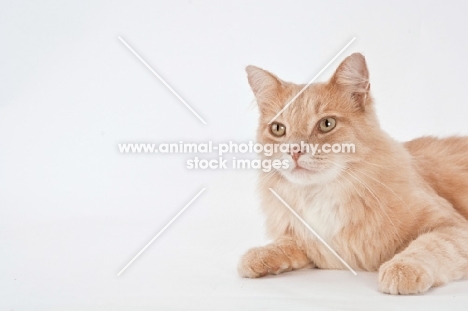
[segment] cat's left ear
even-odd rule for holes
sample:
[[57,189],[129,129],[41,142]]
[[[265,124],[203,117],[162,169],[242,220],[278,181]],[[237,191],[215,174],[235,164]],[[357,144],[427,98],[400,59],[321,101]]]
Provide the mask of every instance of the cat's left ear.
[[354,53],[346,58],[339,66],[331,79],[330,83],[334,84],[339,88],[348,93],[351,98],[359,108],[364,110],[366,105],[370,99],[367,97],[370,90],[369,74],[366,62],[364,56],[359,53]]

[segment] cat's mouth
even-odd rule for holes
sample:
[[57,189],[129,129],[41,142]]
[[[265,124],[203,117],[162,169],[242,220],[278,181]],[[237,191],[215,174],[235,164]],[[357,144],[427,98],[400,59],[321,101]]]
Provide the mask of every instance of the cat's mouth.
[[292,172],[305,173],[314,173],[318,172],[318,169],[314,169],[301,166],[300,164],[296,163],[294,169],[293,167]]

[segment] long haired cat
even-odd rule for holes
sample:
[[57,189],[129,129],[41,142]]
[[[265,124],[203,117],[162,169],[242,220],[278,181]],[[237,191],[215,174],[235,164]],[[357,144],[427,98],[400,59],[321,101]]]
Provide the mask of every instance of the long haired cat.
[[255,95],[261,113],[258,131],[258,141],[263,144],[297,143],[301,141],[311,144],[329,144],[354,143],[356,153],[314,153],[301,150],[290,153],[277,152],[265,159],[289,160],[289,167],[260,173],[261,206],[266,216],[267,231],[274,242],[268,245],[251,249],[241,258],[238,268],[240,276],[253,278],[308,267],[327,269],[346,269],[343,264],[268,190],[273,189],[286,202],[355,270],[378,271],[379,291],[392,294],[412,294],[424,292],[433,287],[468,275],[468,138],[452,137],[444,139],[425,137],[402,144],[389,137],[379,126],[371,96],[367,65],[362,54],[352,54],[343,61],[327,83],[311,84],[274,122],[269,121],[305,86],[286,82],[266,71],[253,66],[247,66],[248,80]]

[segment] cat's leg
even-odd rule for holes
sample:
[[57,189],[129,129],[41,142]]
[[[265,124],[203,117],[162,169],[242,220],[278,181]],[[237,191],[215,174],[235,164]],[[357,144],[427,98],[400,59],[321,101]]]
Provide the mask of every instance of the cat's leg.
[[252,248],[243,255],[238,266],[239,276],[251,278],[261,277],[270,274],[278,274],[285,271],[289,271],[306,267],[312,264],[310,259],[306,255],[306,254],[297,244],[292,238],[285,237],[265,246],[261,247]]
[[411,242],[407,248],[382,265],[379,270],[379,288],[381,292],[392,294],[413,294],[425,292],[431,287],[441,285],[450,281],[462,278],[468,275],[468,226],[453,226],[439,228],[427,233],[422,234],[418,238]]

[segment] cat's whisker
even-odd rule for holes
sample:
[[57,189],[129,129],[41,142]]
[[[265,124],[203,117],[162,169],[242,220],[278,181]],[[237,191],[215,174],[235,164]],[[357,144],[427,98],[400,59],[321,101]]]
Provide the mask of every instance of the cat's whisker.
[[[399,231],[392,219],[387,212],[382,202],[364,181],[358,177],[354,175],[354,178],[364,186],[375,199],[378,203],[378,206],[380,209],[385,215],[390,222],[395,232],[395,236],[400,240],[401,244],[403,241],[400,236]],[[345,171],[345,173],[349,174],[352,178],[353,176],[353,175],[350,171]]]
[[[355,185],[355,183],[351,181],[347,178],[344,175],[343,178],[344,180],[349,182],[349,184],[355,191],[354,193],[358,195],[363,198],[363,197],[358,189]],[[340,169],[340,171],[346,173],[355,180],[356,180],[357,177],[355,178],[349,174],[346,170],[338,166]],[[383,222],[384,221],[383,218],[382,214],[378,213],[374,215],[379,217],[378,218]],[[379,203],[379,209],[383,210],[382,209],[381,206],[381,202],[376,198]],[[394,231],[396,236],[398,237],[398,235],[397,231],[395,231]],[[365,189],[368,191],[372,193],[369,189]],[[396,227],[394,226],[392,227],[396,230]],[[337,181],[339,181],[339,179],[334,180]],[[386,214],[387,218],[389,218],[388,214],[387,216]]]
[[275,177],[277,173],[273,168],[270,172],[267,172],[264,176],[263,174],[260,180],[259,185],[261,187],[263,187],[264,186],[273,179],[274,175]]
[[[411,215],[414,220],[418,223],[418,224],[420,228],[420,224],[418,220],[415,216],[413,212],[409,207],[407,203],[398,195],[397,195],[395,191],[388,186],[377,179],[375,178],[371,175],[367,173],[362,170],[360,170],[353,166],[353,170],[362,174],[366,176],[379,184],[384,187],[403,203],[403,205],[408,211]],[[329,162],[331,163],[339,167],[340,167],[340,164],[332,161]],[[376,164],[370,162],[366,161],[366,165],[367,163],[371,164]],[[383,166],[379,165],[375,165],[383,168]]]
[[411,215],[414,220],[415,220],[418,224],[420,228],[420,225],[418,220],[415,216],[413,212],[406,202],[392,189],[377,179],[366,173],[362,171],[358,171],[361,173],[367,176],[387,189],[397,198],[402,202],[404,207],[406,208]]
[[[337,165],[340,169],[343,172],[347,174],[351,177],[357,181],[374,197],[378,204],[379,209],[383,212],[390,222],[395,231],[395,236],[401,241],[399,242],[403,242],[399,234],[398,233],[398,229],[385,209],[383,204],[381,201],[365,182],[360,178],[351,172],[346,168],[341,167]],[[356,191],[358,190],[355,187]]]
[[375,163],[363,160],[365,162],[368,164],[370,164],[377,167],[382,168],[387,168],[389,167],[385,167],[380,164]]

